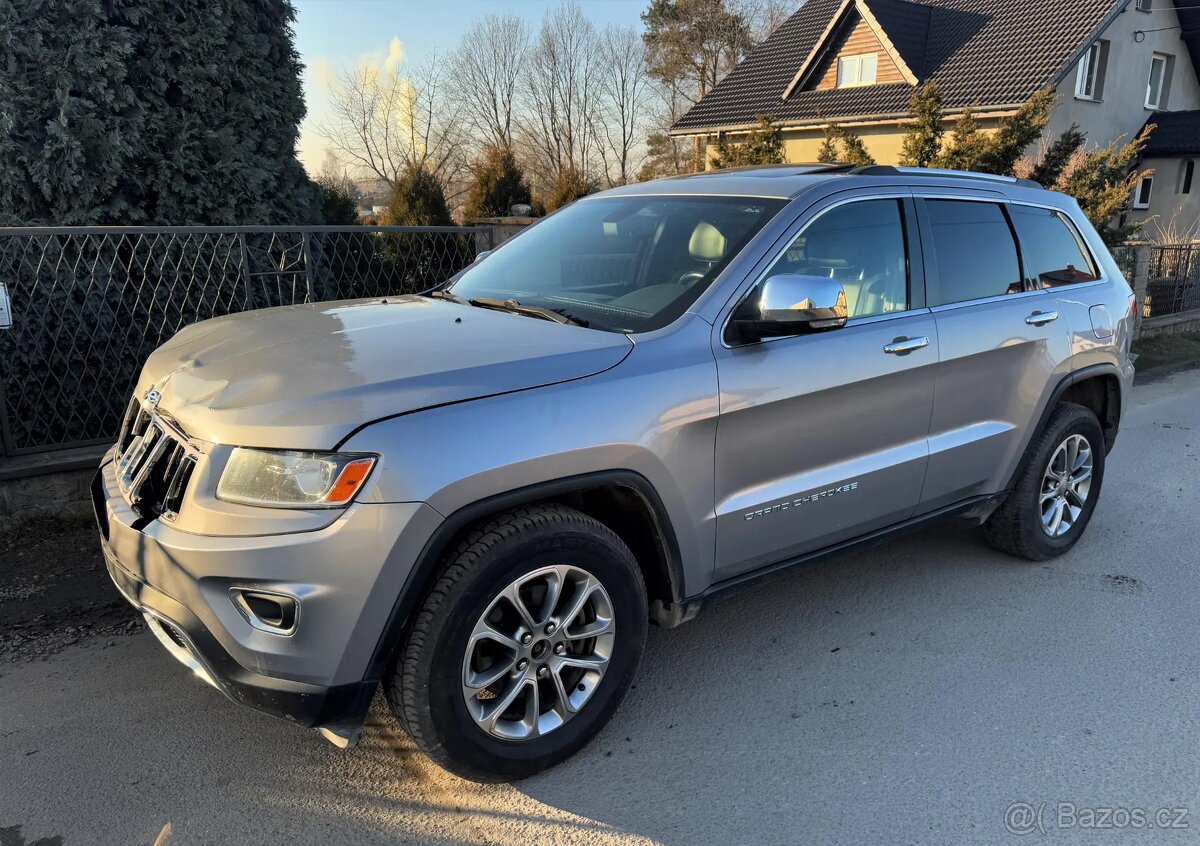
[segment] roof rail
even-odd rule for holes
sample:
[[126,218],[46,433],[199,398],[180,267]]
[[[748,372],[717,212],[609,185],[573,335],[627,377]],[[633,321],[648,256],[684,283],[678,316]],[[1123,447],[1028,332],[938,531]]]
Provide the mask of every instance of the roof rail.
[[947,177],[982,180],[986,181],[999,182],[1031,188],[1044,188],[1041,184],[1031,179],[969,171],[947,169],[880,165],[868,165],[855,168],[848,172],[860,175],[897,175],[901,174],[917,176]]

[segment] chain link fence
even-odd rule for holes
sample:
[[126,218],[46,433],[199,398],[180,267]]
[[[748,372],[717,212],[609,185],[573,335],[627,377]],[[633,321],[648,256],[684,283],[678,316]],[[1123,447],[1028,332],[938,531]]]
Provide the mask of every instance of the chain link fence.
[[8,292],[12,327],[0,330],[0,435],[5,456],[110,442],[114,437],[143,360],[183,326],[204,319],[254,308],[419,292],[438,284],[473,261],[480,250],[491,249],[491,229],[471,227],[330,227],[303,228],[171,227],[0,228],[0,283]]

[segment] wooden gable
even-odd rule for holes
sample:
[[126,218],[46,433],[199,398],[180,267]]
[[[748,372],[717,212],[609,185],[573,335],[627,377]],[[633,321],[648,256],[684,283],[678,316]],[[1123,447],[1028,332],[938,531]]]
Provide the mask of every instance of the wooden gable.
[[803,90],[819,90],[834,89],[837,85],[838,58],[873,53],[877,56],[876,84],[903,83],[906,79],[887,48],[883,45],[868,22],[860,14],[852,13],[844,23],[838,35],[831,41],[825,57],[816,67],[809,77],[810,82]]

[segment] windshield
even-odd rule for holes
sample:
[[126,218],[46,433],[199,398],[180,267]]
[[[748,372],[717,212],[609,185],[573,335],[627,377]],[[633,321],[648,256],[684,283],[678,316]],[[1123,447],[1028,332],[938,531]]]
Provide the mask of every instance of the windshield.
[[539,223],[477,265],[468,268],[448,290],[463,300],[509,301],[524,307],[551,310],[592,328],[625,333],[645,332],[665,326],[682,314],[762,226],[787,202],[776,199],[686,196],[627,196],[584,199]]

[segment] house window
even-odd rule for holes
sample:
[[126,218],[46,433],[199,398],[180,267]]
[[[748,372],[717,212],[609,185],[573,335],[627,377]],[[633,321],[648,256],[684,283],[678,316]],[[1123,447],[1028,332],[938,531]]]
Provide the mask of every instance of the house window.
[[1145,106],[1151,109],[1160,109],[1165,107],[1166,92],[1170,76],[1170,57],[1166,55],[1155,53],[1152,58],[1148,82]]
[[1078,99],[1098,101],[1102,98],[1104,77],[1107,62],[1108,50],[1108,41],[1100,40],[1091,45],[1083,54],[1077,66],[1077,75],[1075,95]]
[[1184,160],[1180,166],[1179,177],[1177,187],[1177,193],[1182,194],[1190,194],[1192,186],[1195,164],[1195,160]]
[[877,60],[877,53],[840,57],[838,61],[837,84],[839,88],[871,85],[876,82]]
[[1153,187],[1153,176],[1148,174],[1141,177],[1135,189],[1133,208],[1138,209],[1148,209],[1150,206]]

